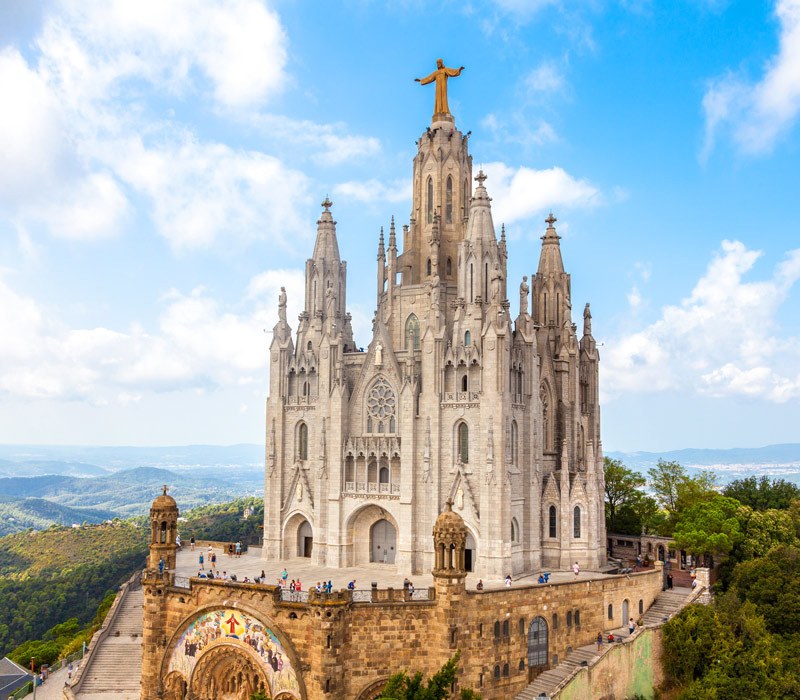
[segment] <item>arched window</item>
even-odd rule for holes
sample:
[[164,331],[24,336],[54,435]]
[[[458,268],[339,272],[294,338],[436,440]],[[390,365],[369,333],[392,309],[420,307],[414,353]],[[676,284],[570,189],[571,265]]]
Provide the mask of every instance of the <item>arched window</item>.
[[416,315],[412,313],[408,318],[405,325],[405,336],[406,342],[405,346],[406,350],[419,349],[420,345],[420,322]]
[[469,330],[467,330],[464,335],[464,345],[467,347],[471,346],[471,334]]
[[540,387],[540,399],[542,414],[543,446],[545,451],[552,451],[552,446],[550,411],[550,401],[548,388],[543,382]]
[[427,204],[426,215],[427,223],[432,223],[433,219],[433,183],[431,178],[429,176],[427,183]]
[[508,677],[509,675],[509,664],[507,663],[505,663],[503,667],[503,677]]
[[509,636],[509,622],[507,619],[503,621],[503,627],[502,625],[503,634],[504,638]]
[[553,613],[552,618],[552,629],[554,630],[558,629],[558,615],[557,613]]
[[521,659],[519,663],[518,670],[519,672],[523,672],[525,668],[525,663],[524,659]]
[[572,626],[572,612],[568,610],[566,617],[566,624],[567,628],[571,628]]
[[446,182],[446,194],[445,205],[446,223],[452,223],[453,215],[452,217],[453,201],[453,184],[452,179],[449,175]]
[[429,260],[428,258],[426,266],[427,276],[431,276],[432,270],[432,266],[430,258]]
[[467,374],[464,374],[462,378],[462,389],[461,387],[462,392],[464,392],[468,391],[468,378]]
[[639,614],[642,615],[644,611],[643,608],[643,601],[644,600],[640,599],[638,604]]
[[298,430],[298,445],[297,454],[299,459],[304,460],[308,459],[308,429],[306,423],[300,423]]
[[394,416],[393,415],[390,419],[389,424],[389,432],[391,433],[395,433],[396,431],[396,421]]
[[160,531],[160,543],[165,544],[167,543],[167,523],[164,521],[162,521]]
[[518,427],[516,421],[511,421],[511,454],[512,464],[517,465],[519,456],[518,455]]
[[499,621],[495,621],[494,626],[494,637],[499,639],[500,635],[500,623]]
[[384,466],[379,469],[379,483],[385,484],[389,484],[389,471],[388,467]]
[[519,634],[522,636],[526,635],[525,634],[525,622],[523,618],[519,618]]
[[468,463],[469,459],[469,433],[468,426],[463,422],[459,424],[458,431],[458,450],[461,463]]
[[468,216],[469,206],[469,202],[470,198],[469,193],[469,181],[465,179],[463,189],[463,197],[464,217]]
[[613,620],[613,604],[609,604],[608,607],[608,618],[609,620]]
[[575,506],[573,513],[574,538],[581,538],[581,511],[579,506]]
[[485,262],[484,287],[483,299],[484,303],[488,303],[489,299],[489,294],[488,290],[489,282],[489,266],[488,262]]
[[474,300],[474,266],[470,263],[470,302],[472,303]]
[[303,385],[302,393],[303,397],[308,396],[309,390],[308,392],[309,387],[308,382],[304,380]]
[[557,536],[557,520],[556,507],[552,504],[549,508],[549,537],[554,538]]
[[309,340],[307,343],[307,350],[310,351],[312,350],[312,341]]
[[447,257],[446,266],[446,275],[450,276],[452,273],[452,266],[451,259]]
[[500,666],[499,665],[495,665],[494,670],[494,677],[496,680],[501,678]]
[[581,611],[577,610],[574,613],[574,623],[576,627],[580,627],[580,612]]

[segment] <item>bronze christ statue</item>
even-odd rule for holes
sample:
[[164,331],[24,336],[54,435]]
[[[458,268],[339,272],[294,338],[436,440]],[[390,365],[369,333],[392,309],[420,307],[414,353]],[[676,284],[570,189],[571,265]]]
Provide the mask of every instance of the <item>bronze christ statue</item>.
[[435,104],[434,114],[450,114],[447,99],[447,83],[448,77],[458,77],[464,69],[463,66],[457,69],[449,68],[445,67],[442,59],[437,59],[437,69],[427,77],[420,79],[415,79],[416,82],[420,82],[422,85],[429,84],[435,81],[436,85]]

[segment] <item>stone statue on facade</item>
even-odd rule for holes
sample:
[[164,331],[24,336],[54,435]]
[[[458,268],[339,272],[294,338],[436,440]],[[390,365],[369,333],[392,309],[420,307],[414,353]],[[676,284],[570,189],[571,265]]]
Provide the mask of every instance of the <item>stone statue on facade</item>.
[[383,345],[379,342],[378,342],[375,349],[374,362],[375,366],[379,367],[383,365],[382,359]]
[[491,280],[491,303],[495,305],[500,305],[502,300],[502,284],[503,276],[498,263],[495,263]]
[[445,67],[442,59],[437,59],[437,70],[426,77],[414,80],[424,85],[435,82],[436,86],[434,115],[450,115],[447,97],[447,81],[449,77],[458,77],[465,68],[463,66],[457,69],[449,68]]
[[590,304],[586,303],[584,310],[584,335],[591,335],[591,320],[592,318],[590,310]]
[[281,323],[285,324],[287,321],[286,313],[287,301],[287,297],[285,287],[281,286],[281,291],[279,295],[279,302],[278,307],[279,319]]
[[520,285],[520,315],[525,317],[528,313],[528,296],[530,289],[527,283],[527,276],[524,276],[522,281]]

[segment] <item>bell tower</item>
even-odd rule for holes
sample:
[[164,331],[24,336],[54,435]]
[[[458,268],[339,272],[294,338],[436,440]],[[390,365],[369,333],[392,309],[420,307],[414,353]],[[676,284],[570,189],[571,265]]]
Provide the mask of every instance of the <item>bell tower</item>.
[[177,544],[176,540],[177,532],[178,508],[175,500],[167,494],[168,487],[165,485],[160,496],[155,499],[150,510],[151,534],[151,540],[149,549],[148,568],[157,569],[162,558],[163,558],[165,570],[174,570],[176,565]]

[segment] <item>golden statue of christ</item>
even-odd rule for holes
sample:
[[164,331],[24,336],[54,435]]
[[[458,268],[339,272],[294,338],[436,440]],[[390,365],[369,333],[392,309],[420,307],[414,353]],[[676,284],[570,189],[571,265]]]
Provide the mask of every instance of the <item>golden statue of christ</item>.
[[445,67],[442,59],[437,59],[437,69],[427,77],[420,79],[418,78],[414,81],[419,82],[423,85],[436,82],[435,106],[434,115],[450,115],[447,98],[447,83],[448,77],[458,77],[464,69],[463,66],[457,69],[449,68]]

